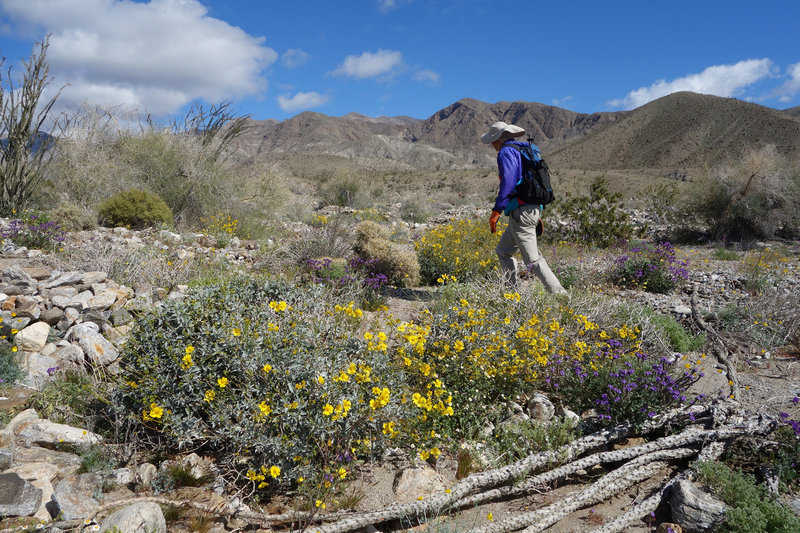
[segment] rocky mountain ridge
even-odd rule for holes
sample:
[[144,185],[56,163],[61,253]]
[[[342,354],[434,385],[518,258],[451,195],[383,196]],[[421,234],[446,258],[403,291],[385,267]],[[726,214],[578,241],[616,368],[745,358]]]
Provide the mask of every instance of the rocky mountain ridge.
[[523,126],[552,162],[567,168],[603,169],[658,168],[670,169],[706,167],[738,155],[742,147],[774,144],[780,153],[794,158],[800,151],[800,107],[781,111],[736,99],[682,92],[661,98],[631,111],[602,112],[586,114],[540,103],[523,101],[488,103],[465,97],[422,120],[404,116],[371,118],[354,112],[337,118],[308,110],[284,121],[253,121],[251,130],[241,138],[239,155],[241,159],[271,157],[280,154],[332,155],[350,159],[375,159],[407,168],[490,168],[494,163],[494,153],[478,140],[490,124],[499,120]]

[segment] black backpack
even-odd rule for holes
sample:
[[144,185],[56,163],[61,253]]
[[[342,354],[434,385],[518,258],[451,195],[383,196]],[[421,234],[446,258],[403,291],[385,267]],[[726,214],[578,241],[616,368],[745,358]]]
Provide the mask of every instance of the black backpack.
[[551,184],[548,165],[542,158],[538,147],[529,141],[529,145],[523,147],[515,144],[509,145],[520,151],[522,162],[522,180],[517,184],[513,196],[527,203],[546,205],[550,203],[555,199]]

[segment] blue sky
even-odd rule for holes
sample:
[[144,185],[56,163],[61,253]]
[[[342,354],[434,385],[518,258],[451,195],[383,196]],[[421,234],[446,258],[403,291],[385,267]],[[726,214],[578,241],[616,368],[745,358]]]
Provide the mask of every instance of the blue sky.
[[584,113],[634,108],[678,89],[734,97],[781,109],[800,105],[800,1],[695,0],[503,2],[484,0],[389,0],[276,2],[267,0],[0,0],[0,49],[8,67],[29,56],[33,44],[47,33],[51,34],[48,56],[53,90],[67,84],[59,99],[60,107],[92,103],[117,110],[134,110],[158,116],[181,112],[191,101],[217,102],[230,99],[238,112],[260,119],[284,119],[309,109],[338,117],[352,111],[370,116],[405,115],[424,119],[465,96],[488,102],[523,100],[558,106]]

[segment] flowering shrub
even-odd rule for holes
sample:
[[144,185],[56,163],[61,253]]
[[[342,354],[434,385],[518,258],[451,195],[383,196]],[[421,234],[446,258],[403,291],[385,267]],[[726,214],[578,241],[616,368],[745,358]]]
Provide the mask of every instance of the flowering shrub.
[[16,245],[34,249],[52,249],[59,246],[64,242],[66,234],[59,225],[51,222],[46,215],[28,214],[19,219],[12,219],[7,227],[0,228],[0,239],[9,239]]
[[618,285],[630,287],[638,287],[649,292],[660,293],[670,293],[678,282],[688,280],[688,258],[681,262],[677,259],[675,250],[669,242],[661,242],[655,245],[644,244],[630,247],[627,253],[617,259],[611,274],[612,281]]
[[498,265],[495,249],[505,225],[499,221],[496,234],[489,233],[488,224],[484,219],[462,219],[452,221],[447,224],[433,228],[425,232],[415,244],[420,266],[420,272],[423,282],[433,286],[444,273],[465,282],[477,279],[497,269]]
[[425,315],[423,324],[414,330],[410,338],[415,342],[413,349],[401,348],[399,354],[406,368],[417,370],[413,375],[430,375],[442,380],[452,397],[453,417],[444,421],[467,436],[481,427],[487,412],[483,409],[474,409],[475,405],[496,405],[540,387],[554,361],[570,358],[580,360],[594,351],[616,346],[624,353],[633,354],[639,348],[635,332],[627,326],[606,330],[571,309],[557,309],[523,297],[518,293],[485,294],[475,291],[474,297],[486,303],[479,306],[456,294],[438,313]]
[[347,294],[353,299],[358,301],[368,310],[374,310],[384,303],[385,298],[380,294],[380,289],[388,284],[388,279],[386,275],[374,271],[373,267],[378,261],[373,259],[365,260],[355,256],[346,261],[327,258],[306,260],[306,264],[312,283],[325,284],[333,288],[335,292],[342,295]]
[[216,238],[218,246],[223,248],[227,246],[234,237],[241,236],[248,239],[247,235],[243,235],[239,227],[239,221],[231,216],[223,213],[217,213],[208,218],[201,218],[200,221],[203,227],[202,231]]
[[667,408],[687,402],[686,391],[702,374],[697,366],[687,363],[681,367],[675,363],[681,359],[671,361],[665,358],[654,361],[645,353],[637,352],[634,356],[626,352],[618,341],[611,339],[606,345],[583,357],[555,356],[545,370],[545,382],[549,391],[561,397],[565,404],[579,412],[594,409],[602,425],[615,425],[623,422],[640,424]]
[[116,402],[140,431],[159,436],[174,449],[200,449],[213,455],[235,480],[247,480],[254,489],[273,489],[317,481],[324,490],[347,475],[348,464],[357,456],[375,453],[385,441],[410,438],[404,428],[423,413],[430,422],[446,410],[443,400],[431,406],[431,398],[444,394],[432,392],[441,388],[418,376],[412,384],[408,373],[396,371],[387,333],[376,327],[357,333],[364,313],[353,304],[327,306],[324,286],[314,285],[302,288],[276,282],[237,278],[221,284],[201,288],[182,301],[168,303],[138,326],[129,341]]

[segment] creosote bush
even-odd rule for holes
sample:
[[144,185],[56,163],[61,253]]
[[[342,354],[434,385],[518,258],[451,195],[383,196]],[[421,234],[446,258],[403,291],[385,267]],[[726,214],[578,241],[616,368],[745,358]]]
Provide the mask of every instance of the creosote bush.
[[172,212],[165,202],[157,195],[148,191],[132,189],[117,194],[100,204],[98,211],[98,215],[103,225],[113,227],[120,226],[138,229],[161,225],[172,226]]
[[774,145],[748,149],[738,158],[713,170],[697,183],[690,212],[697,214],[709,226],[711,236],[718,239],[737,240],[767,239],[777,237],[790,239],[795,238],[800,230],[800,219],[796,207],[800,201],[800,186],[796,177],[798,173],[797,164],[789,161],[778,153]]
[[569,197],[555,204],[554,208],[558,210],[569,223],[559,231],[555,231],[550,227],[543,235],[543,242],[565,241],[580,242],[590,246],[609,247],[626,241],[633,236],[634,228],[630,222],[628,214],[622,210],[622,196],[619,192],[612,194],[607,188],[605,180],[602,176],[596,178],[590,185],[589,196]]
[[386,275],[389,284],[401,286],[416,286],[420,280],[420,266],[413,251],[405,248],[391,240],[391,234],[388,228],[370,220],[365,220],[355,227],[356,238],[354,246],[354,253],[363,260],[368,260],[372,262],[371,267],[374,273]]

